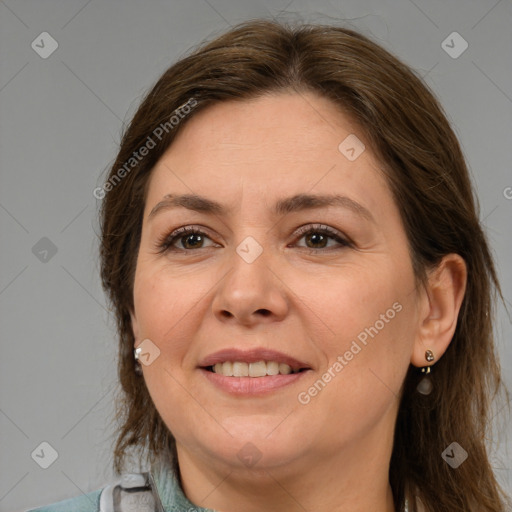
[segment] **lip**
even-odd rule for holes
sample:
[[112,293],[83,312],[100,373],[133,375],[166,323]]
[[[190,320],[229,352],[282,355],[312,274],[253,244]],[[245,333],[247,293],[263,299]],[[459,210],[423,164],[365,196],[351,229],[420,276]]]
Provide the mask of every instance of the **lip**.
[[[288,364],[293,370],[306,369],[311,369],[311,365],[305,362],[300,361],[283,353],[270,349],[260,348],[256,348],[248,350],[243,350],[235,348],[228,348],[216,352],[205,357],[199,364],[199,368],[203,369],[214,365],[218,363],[222,363],[227,361],[236,362],[236,361],[249,363],[261,361],[274,361],[280,363]],[[266,377],[258,377],[261,379]]]
[[306,370],[302,372],[284,375],[278,374],[278,375],[259,377],[229,377],[222,375],[200,368],[200,372],[212,384],[223,392],[240,397],[252,397],[260,395],[266,395],[271,392],[285,387],[297,382],[310,372],[310,370]]

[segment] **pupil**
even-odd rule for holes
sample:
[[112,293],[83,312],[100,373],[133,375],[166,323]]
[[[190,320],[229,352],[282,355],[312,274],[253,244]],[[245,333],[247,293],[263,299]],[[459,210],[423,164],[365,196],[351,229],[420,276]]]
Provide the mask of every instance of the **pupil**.
[[[320,239],[324,239],[323,241],[325,241],[325,239],[324,235],[319,233],[315,233],[310,235],[309,236],[310,239],[314,239],[318,237],[320,237]],[[322,240],[313,240],[313,244],[316,244],[321,242]],[[321,246],[323,247],[325,244]]]
[[[191,234],[187,236],[185,240],[185,245],[187,246],[189,244],[189,240],[192,238],[196,237],[200,239],[201,239],[201,235],[195,234]],[[194,243],[190,244],[194,247],[195,245]],[[199,240],[199,244],[201,241],[202,240]]]

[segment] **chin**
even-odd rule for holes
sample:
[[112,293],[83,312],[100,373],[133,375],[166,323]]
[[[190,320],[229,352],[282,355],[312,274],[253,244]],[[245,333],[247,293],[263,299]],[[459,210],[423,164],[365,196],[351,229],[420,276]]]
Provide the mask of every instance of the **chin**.
[[239,469],[247,468],[252,471],[267,470],[289,464],[294,460],[300,457],[302,452],[308,448],[307,437],[298,433],[299,437],[290,434],[290,430],[276,428],[283,419],[279,418],[260,415],[231,417],[227,420],[218,419],[219,423],[213,422],[209,426],[196,424],[188,429],[178,431],[174,433],[178,443],[197,454],[202,452],[204,456],[216,465]]
[[248,440],[242,442],[232,443],[228,446],[216,446],[211,456],[219,462],[231,469],[241,470],[246,469],[252,474],[260,472],[263,472],[262,476],[268,476],[268,472],[283,466],[289,466],[291,462],[300,457],[300,455],[297,451],[297,444],[288,447],[284,446],[277,447],[275,443],[268,442],[263,446],[261,442]]
[[229,430],[232,435],[227,434],[220,439],[216,438],[209,446],[210,453],[229,466],[234,466],[241,469],[245,467],[253,471],[262,470],[268,470],[284,465],[289,465],[293,460],[300,458],[301,454],[307,447],[307,439],[303,436],[296,438],[284,430],[277,432],[276,427],[278,422],[274,421],[266,425],[251,423],[247,421],[240,422],[236,431]]

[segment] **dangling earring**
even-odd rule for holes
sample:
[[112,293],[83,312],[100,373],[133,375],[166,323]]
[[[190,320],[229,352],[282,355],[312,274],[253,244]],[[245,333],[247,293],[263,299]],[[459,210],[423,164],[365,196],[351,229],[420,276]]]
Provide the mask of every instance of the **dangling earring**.
[[141,364],[139,360],[139,355],[142,350],[142,348],[140,347],[134,350],[135,366],[135,371],[136,375],[141,376],[143,375],[143,370],[142,372]]
[[[431,393],[433,386],[432,382],[429,376],[425,376],[419,383],[417,387],[418,392],[424,395],[428,395]],[[433,353],[430,349],[425,352],[425,358],[427,362],[432,362],[435,358]],[[421,372],[426,374],[426,375],[430,374],[431,369],[430,365],[422,367]]]

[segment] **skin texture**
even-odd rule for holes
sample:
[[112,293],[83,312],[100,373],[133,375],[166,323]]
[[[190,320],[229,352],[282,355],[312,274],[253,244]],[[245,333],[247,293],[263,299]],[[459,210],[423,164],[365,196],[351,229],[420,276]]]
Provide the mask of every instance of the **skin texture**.
[[[222,102],[194,115],[153,170],[143,221],[134,288],[135,309],[131,317],[137,344],[149,338],[160,350],[160,355],[148,366],[143,365],[144,378],[158,412],[176,439],[182,482],[187,497],[197,505],[223,511],[301,510],[390,512],[395,510],[387,476],[400,389],[410,363],[419,367],[435,363],[449,346],[464,293],[466,269],[459,255],[449,255],[430,274],[429,286],[416,289],[406,237],[398,210],[378,163],[356,125],[328,100],[313,94],[282,93],[244,102]],[[273,348],[308,363],[311,370],[296,383],[260,397],[234,397],[213,386],[198,368],[200,360],[221,348]],[[347,208],[332,206],[275,216],[270,210],[276,200],[296,194],[343,194],[370,210],[372,222]],[[373,326],[396,303],[402,307],[306,405],[297,399],[343,356],[366,328]],[[149,221],[149,211],[168,194],[198,193],[233,209],[229,216],[198,213],[182,208],[162,210]],[[172,245],[181,250],[158,254],[157,241],[181,226],[195,226],[205,233],[201,240],[185,234]],[[322,223],[353,242],[344,246],[331,238],[320,242],[314,236],[296,234],[297,227]],[[356,133],[367,149],[354,161],[349,161],[337,147],[349,134]],[[252,236],[264,251],[250,264],[235,250],[246,237]],[[260,460],[249,467],[238,455],[250,442]],[[425,350],[430,348],[437,360],[425,362]]]

